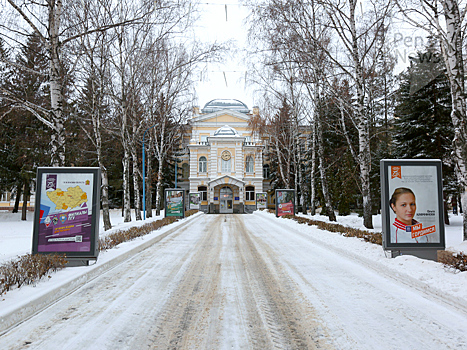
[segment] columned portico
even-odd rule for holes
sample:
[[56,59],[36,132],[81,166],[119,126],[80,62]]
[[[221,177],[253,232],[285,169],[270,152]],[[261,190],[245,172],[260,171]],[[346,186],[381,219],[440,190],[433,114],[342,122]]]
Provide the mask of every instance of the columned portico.
[[244,213],[244,191],[245,183],[242,181],[232,176],[225,175],[208,182],[209,192],[209,213]]

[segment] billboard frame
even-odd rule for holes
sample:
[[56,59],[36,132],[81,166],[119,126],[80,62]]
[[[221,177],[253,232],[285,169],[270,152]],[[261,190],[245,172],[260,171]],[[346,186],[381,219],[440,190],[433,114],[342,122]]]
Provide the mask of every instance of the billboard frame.
[[[267,209],[267,199],[268,195],[267,192],[256,192],[256,209]],[[264,207],[258,205],[258,197],[261,196],[265,196],[265,200],[266,199]]]
[[[380,163],[381,189],[381,204],[383,249],[388,250],[396,251],[400,254],[404,253],[432,259],[436,259],[436,254],[437,250],[445,250],[445,244],[444,209],[443,196],[442,164],[440,159],[382,159]],[[431,195],[437,193],[437,203],[433,204],[427,212],[421,214],[434,216],[435,230],[438,226],[439,238],[439,242],[392,242],[391,239],[392,216],[394,215],[389,202],[392,190],[389,183],[390,179],[389,173],[393,179],[401,178],[400,184],[408,183],[400,187],[408,188],[417,186],[418,193],[426,197],[428,191]],[[409,175],[407,181],[402,174],[405,166],[407,170],[412,171],[420,166],[420,171],[418,175]],[[428,171],[435,172],[434,179],[427,181],[434,176],[422,174]],[[411,230],[413,226],[407,226],[406,229]],[[416,199],[418,195],[414,191]],[[436,169],[426,169],[431,167]],[[416,213],[414,217],[420,214]],[[422,227],[422,223],[420,223],[420,228]],[[408,181],[413,178],[412,182]],[[425,255],[423,251],[427,252]]]
[[[275,207],[276,217],[287,215],[295,215],[295,190],[291,189],[276,189],[275,192]],[[287,203],[289,203],[289,201],[279,203],[279,198],[278,194],[279,192],[283,192],[289,194],[290,192],[291,196],[287,194],[287,200],[288,200],[290,196],[290,201],[292,205],[292,213],[281,213],[281,209],[280,205]]]
[[[97,260],[99,253],[99,230],[100,208],[101,180],[101,169],[98,167],[37,167],[35,206],[33,228],[32,254],[65,254],[67,259],[76,260]],[[90,247],[89,251],[61,251],[54,250],[40,251],[39,246],[43,246],[44,244],[39,245],[39,240],[42,233],[40,229],[41,211],[41,203],[44,194],[42,190],[43,186],[44,175],[56,175],[58,180],[58,176],[73,176],[74,174],[83,176],[89,174],[92,178],[92,200],[91,207],[92,209],[90,235]],[[69,211],[54,214],[60,216]],[[49,245],[53,248],[53,243]]]
[[[201,197],[201,193],[199,192],[190,192],[189,195],[189,209],[200,210]],[[196,204],[193,204],[192,202],[192,197],[198,197],[198,203]],[[193,205],[193,207],[192,208],[192,203]]]
[[[165,208],[164,212],[164,216],[167,217],[175,217],[184,218],[185,216],[185,190],[182,188],[168,188],[164,189],[164,208]],[[176,191],[182,194],[181,197],[182,197],[181,204],[181,212],[179,213],[169,213],[169,207],[168,194],[169,190],[171,192]]]

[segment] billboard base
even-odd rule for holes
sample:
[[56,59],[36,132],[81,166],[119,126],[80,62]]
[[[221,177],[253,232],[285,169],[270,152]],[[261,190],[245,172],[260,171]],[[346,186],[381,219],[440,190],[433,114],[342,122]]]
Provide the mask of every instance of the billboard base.
[[425,248],[422,250],[390,250],[391,256],[391,258],[394,258],[398,256],[407,255],[411,255],[419,258],[428,260],[432,260],[436,262],[438,261],[438,257],[437,257],[439,249],[438,248],[428,249],[430,248]]
[[72,267],[89,266],[90,264],[90,260],[95,260],[97,263],[97,259],[95,258],[80,258],[76,259],[72,258],[67,258],[68,263],[64,266],[68,267]]

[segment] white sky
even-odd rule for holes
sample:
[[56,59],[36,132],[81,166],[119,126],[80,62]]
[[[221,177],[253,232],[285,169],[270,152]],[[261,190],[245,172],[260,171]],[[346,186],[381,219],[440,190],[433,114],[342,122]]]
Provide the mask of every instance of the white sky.
[[[230,40],[234,40],[238,50],[232,50],[229,58],[222,64],[212,64],[206,65],[202,76],[195,87],[198,98],[198,104],[202,109],[206,103],[213,99],[236,99],[245,103],[251,111],[255,103],[252,90],[246,86],[245,79],[247,68],[244,60],[245,48],[247,44],[247,26],[244,20],[248,14],[247,8],[240,5],[239,1],[232,0],[228,2],[216,0],[209,0],[209,2],[200,2],[200,10],[202,15],[195,33],[202,42],[222,42]],[[226,5],[227,7],[227,19],[226,16]]]

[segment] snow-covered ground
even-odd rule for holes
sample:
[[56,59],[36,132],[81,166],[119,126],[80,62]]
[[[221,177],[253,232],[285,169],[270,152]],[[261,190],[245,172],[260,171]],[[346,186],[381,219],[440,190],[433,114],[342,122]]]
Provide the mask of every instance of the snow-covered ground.
[[[388,258],[380,246],[368,243],[356,238],[348,238],[289,220],[275,217],[267,212],[256,212],[252,215],[231,216],[215,221],[215,215],[198,214],[101,254],[94,266],[68,268],[37,284],[9,292],[0,298],[0,338],[3,322],[14,322],[24,312],[34,313],[53,298],[61,298],[114,267],[121,281],[109,276],[75,295],[84,303],[90,302],[87,296],[94,289],[106,290],[120,283],[129,283],[127,294],[108,303],[105,297],[95,305],[110,316],[101,316],[104,323],[116,316],[108,304],[119,306],[126,299],[135,309],[114,321],[124,323],[137,314],[151,311],[137,305],[150,300],[140,297],[150,288],[154,307],[151,317],[161,324],[154,336],[169,339],[178,322],[199,314],[203,321],[190,329],[186,336],[193,341],[207,341],[200,334],[207,332],[207,337],[213,337],[222,349],[251,344],[246,338],[253,336],[255,342],[268,341],[263,328],[251,336],[249,329],[256,314],[247,306],[256,302],[259,318],[257,322],[265,322],[271,334],[279,336],[285,324],[275,323],[275,313],[279,312],[287,323],[297,312],[303,316],[304,305],[317,314],[306,320],[306,329],[316,326],[316,334],[327,333],[334,340],[334,347],[348,349],[381,349],[420,348],[417,344],[431,349],[467,347],[467,272],[456,272],[438,263],[409,256]],[[2,261],[30,252],[32,223],[19,221],[17,215],[0,214],[0,254]],[[446,245],[449,250],[467,251],[462,239],[462,222],[460,216],[451,216],[451,225],[446,227]],[[118,267],[113,261],[127,259],[159,239],[161,243],[154,244],[154,250],[137,259],[139,272],[128,275],[129,267]],[[340,224],[362,228],[362,218],[353,215],[337,218]],[[122,223],[120,211],[112,214],[113,230],[145,222]],[[69,313],[76,313],[76,307],[66,303],[56,322],[69,319]],[[145,282],[142,293],[133,288],[148,273],[154,282]],[[109,335],[102,337],[97,333],[111,331],[101,324],[94,332],[99,341],[109,340]],[[42,313],[41,320],[30,324],[51,324],[46,313]],[[189,302],[195,290],[202,306]],[[375,232],[381,231],[380,216],[374,218]],[[281,303],[282,293],[291,297],[285,304]],[[173,236],[165,236],[178,227],[184,227]],[[326,221],[325,217],[317,215],[312,218]],[[98,321],[87,319],[96,328]],[[279,284],[267,282],[271,278]],[[297,325],[293,331],[301,332]],[[209,289],[210,284],[219,290]],[[287,308],[278,311],[281,305]]]
[[[14,214],[10,212],[0,211],[0,263],[10,260],[18,256],[30,253],[32,248],[33,217],[33,213],[28,212],[27,221],[21,221],[21,213]],[[454,215],[450,214],[450,225],[445,225],[446,239],[446,250],[467,252],[467,241],[463,242],[462,225],[462,217],[459,215]],[[111,217],[112,229],[108,231],[103,231],[103,224],[102,215],[100,215],[100,237],[118,230],[138,225],[142,225],[152,220],[157,220],[163,217],[163,210],[160,217],[147,218],[146,221],[135,221],[134,211],[132,214],[132,221],[124,224],[121,210],[111,210]],[[364,229],[362,218],[356,214],[352,214],[348,216],[337,216],[337,223],[355,228]],[[373,217],[374,229],[369,231],[378,232],[382,231],[380,214]],[[328,221],[326,216],[316,215],[312,217],[308,215],[307,217],[315,220]]]
[[[32,249],[33,223],[34,213],[28,212],[26,221],[21,221],[21,213],[13,213],[5,211],[0,211],[0,263],[13,259],[21,255],[31,253]],[[100,219],[100,237],[116,231],[134,226],[138,226],[163,217],[164,211],[160,217],[155,216],[155,210],[152,218],[147,218],[146,221],[136,221],[134,211],[132,211],[132,222],[124,223],[121,210],[111,210],[110,214],[110,218],[112,225],[112,229],[107,231],[103,230],[103,218],[101,212]]]

